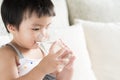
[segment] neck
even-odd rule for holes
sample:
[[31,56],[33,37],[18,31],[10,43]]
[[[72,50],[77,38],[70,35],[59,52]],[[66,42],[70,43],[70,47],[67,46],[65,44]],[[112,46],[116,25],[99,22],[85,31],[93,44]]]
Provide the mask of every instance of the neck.
[[16,41],[11,41],[11,42],[20,52],[25,53],[30,51],[32,49],[25,48],[21,46],[23,45],[19,45],[21,44],[14,42]]

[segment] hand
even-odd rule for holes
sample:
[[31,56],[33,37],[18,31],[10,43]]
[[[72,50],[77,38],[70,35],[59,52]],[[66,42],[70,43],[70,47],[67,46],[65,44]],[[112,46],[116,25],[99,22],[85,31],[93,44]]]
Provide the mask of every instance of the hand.
[[64,67],[62,71],[57,73],[56,76],[57,80],[72,80],[73,70],[73,63],[75,59],[75,57],[73,55],[70,59],[69,63]]
[[48,74],[53,72],[57,70],[58,65],[63,64],[63,61],[60,59],[58,59],[59,56],[65,52],[66,52],[66,49],[64,48],[62,48],[55,53],[54,54],[54,49],[57,43],[58,42],[54,42],[51,47],[49,51],[49,54],[43,58],[39,64],[40,68],[41,69],[43,73]]
[[63,65],[65,65],[62,70],[62,71],[56,73],[56,76],[57,80],[72,80],[73,72],[73,64],[75,59],[75,55],[74,57],[73,53],[67,45],[65,45],[61,40],[62,45],[66,48],[66,52],[59,57],[64,60],[65,59],[69,59],[69,60],[66,65],[66,61],[65,64]]

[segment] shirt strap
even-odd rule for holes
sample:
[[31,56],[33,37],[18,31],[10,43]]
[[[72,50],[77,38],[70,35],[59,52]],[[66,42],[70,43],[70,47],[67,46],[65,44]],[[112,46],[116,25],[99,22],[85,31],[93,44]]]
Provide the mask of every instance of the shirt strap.
[[20,51],[11,43],[6,44],[10,46],[16,51],[16,52],[18,56],[21,60],[22,57],[23,59],[24,57]]

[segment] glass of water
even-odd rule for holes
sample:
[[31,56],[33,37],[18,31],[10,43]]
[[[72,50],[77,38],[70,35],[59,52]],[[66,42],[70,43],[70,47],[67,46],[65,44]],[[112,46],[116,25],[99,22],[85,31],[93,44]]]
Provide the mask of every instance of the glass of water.
[[[60,37],[58,36],[56,31],[54,30],[50,30],[52,31],[48,31],[48,38],[47,39],[43,38],[45,39],[39,42],[36,43],[38,44],[40,48],[45,54],[46,56],[49,52],[49,50],[52,44],[56,41],[57,41],[57,43],[54,48],[53,52],[55,53],[63,47],[65,46],[63,45]],[[69,60],[71,56],[71,54],[66,55],[63,59],[64,61],[64,63],[59,65],[57,70],[58,72],[62,71],[62,70],[67,63],[68,65]],[[40,34],[39,38],[41,39],[42,37]]]

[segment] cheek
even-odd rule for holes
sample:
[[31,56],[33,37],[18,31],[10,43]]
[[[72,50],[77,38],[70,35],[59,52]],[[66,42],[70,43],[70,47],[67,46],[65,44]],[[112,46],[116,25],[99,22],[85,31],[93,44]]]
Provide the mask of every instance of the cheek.
[[34,38],[35,38],[33,34],[27,33],[23,33],[25,34],[21,34],[21,38],[27,43],[30,42],[34,42]]

